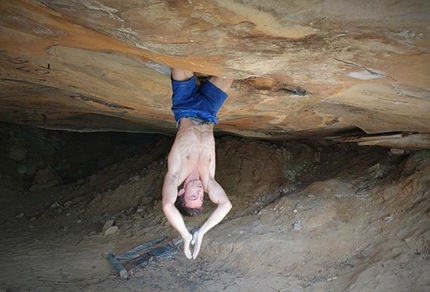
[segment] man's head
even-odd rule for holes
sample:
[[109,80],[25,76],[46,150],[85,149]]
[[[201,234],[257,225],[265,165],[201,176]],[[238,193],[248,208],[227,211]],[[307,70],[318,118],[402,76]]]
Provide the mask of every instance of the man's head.
[[182,215],[187,216],[194,216],[200,214],[202,210],[203,200],[204,196],[204,192],[202,182],[198,179],[194,179],[196,180],[191,180],[186,183],[183,188],[179,190],[177,199],[175,205],[178,210]]

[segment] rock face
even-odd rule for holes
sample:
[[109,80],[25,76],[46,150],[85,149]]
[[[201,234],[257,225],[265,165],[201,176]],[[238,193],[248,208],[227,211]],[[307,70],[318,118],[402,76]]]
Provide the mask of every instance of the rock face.
[[348,141],[405,149],[430,148],[430,2],[418,0],[355,1],[351,0],[300,1],[288,0],[246,1],[209,0],[167,1],[126,1],[110,0],[48,1],[17,0],[1,2],[0,35],[0,120],[52,128],[85,131],[99,131],[103,130],[175,133],[175,124],[170,109],[170,66],[213,75],[229,75],[237,78],[229,92],[230,97],[219,113],[220,122],[216,130],[249,137],[280,139],[299,137],[319,137],[343,139],[345,135],[358,134]]

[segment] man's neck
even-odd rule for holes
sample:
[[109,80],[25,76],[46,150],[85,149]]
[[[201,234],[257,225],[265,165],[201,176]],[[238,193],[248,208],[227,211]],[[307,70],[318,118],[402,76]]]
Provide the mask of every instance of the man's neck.
[[197,170],[195,170],[185,179],[184,184],[184,189],[185,187],[188,183],[189,183],[193,181],[199,180],[200,178],[199,174]]
[[188,184],[195,181],[199,181],[201,179],[194,179],[193,180],[189,180],[185,183],[184,184],[184,188],[183,186],[184,190]]

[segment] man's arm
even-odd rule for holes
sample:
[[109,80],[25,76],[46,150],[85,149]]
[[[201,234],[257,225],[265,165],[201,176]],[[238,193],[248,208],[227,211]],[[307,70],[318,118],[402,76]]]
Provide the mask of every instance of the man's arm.
[[225,192],[223,188],[216,182],[214,178],[210,178],[208,185],[208,193],[210,198],[214,203],[218,205],[217,207],[207,220],[201,227],[193,236],[194,249],[193,256],[194,260],[197,256],[200,249],[203,237],[206,233],[220,222],[228,213],[231,209],[232,205]]
[[165,214],[169,222],[180,234],[184,240],[184,252],[187,258],[191,259],[190,242],[191,244],[192,236],[188,231],[181,215],[174,205],[177,197],[177,188],[179,185],[179,177],[180,161],[177,160],[177,156],[173,148],[168,159],[168,171],[164,178],[164,182],[162,192],[162,207]]

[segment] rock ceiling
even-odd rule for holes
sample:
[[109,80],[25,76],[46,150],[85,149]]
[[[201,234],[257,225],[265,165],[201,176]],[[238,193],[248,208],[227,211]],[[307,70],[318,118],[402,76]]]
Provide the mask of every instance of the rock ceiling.
[[266,139],[281,139],[303,137],[315,137],[405,149],[430,148],[430,2],[418,0],[355,1],[351,0],[267,0],[263,1],[241,0],[127,0],[59,0],[45,1],[23,0],[1,0],[0,37],[0,121],[29,124],[47,128],[84,131],[103,130],[174,133],[175,125],[170,109],[170,66],[213,75],[230,75],[236,78],[229,93],[230,97],[219,114],[220,122],[215,129],[220,132]]

